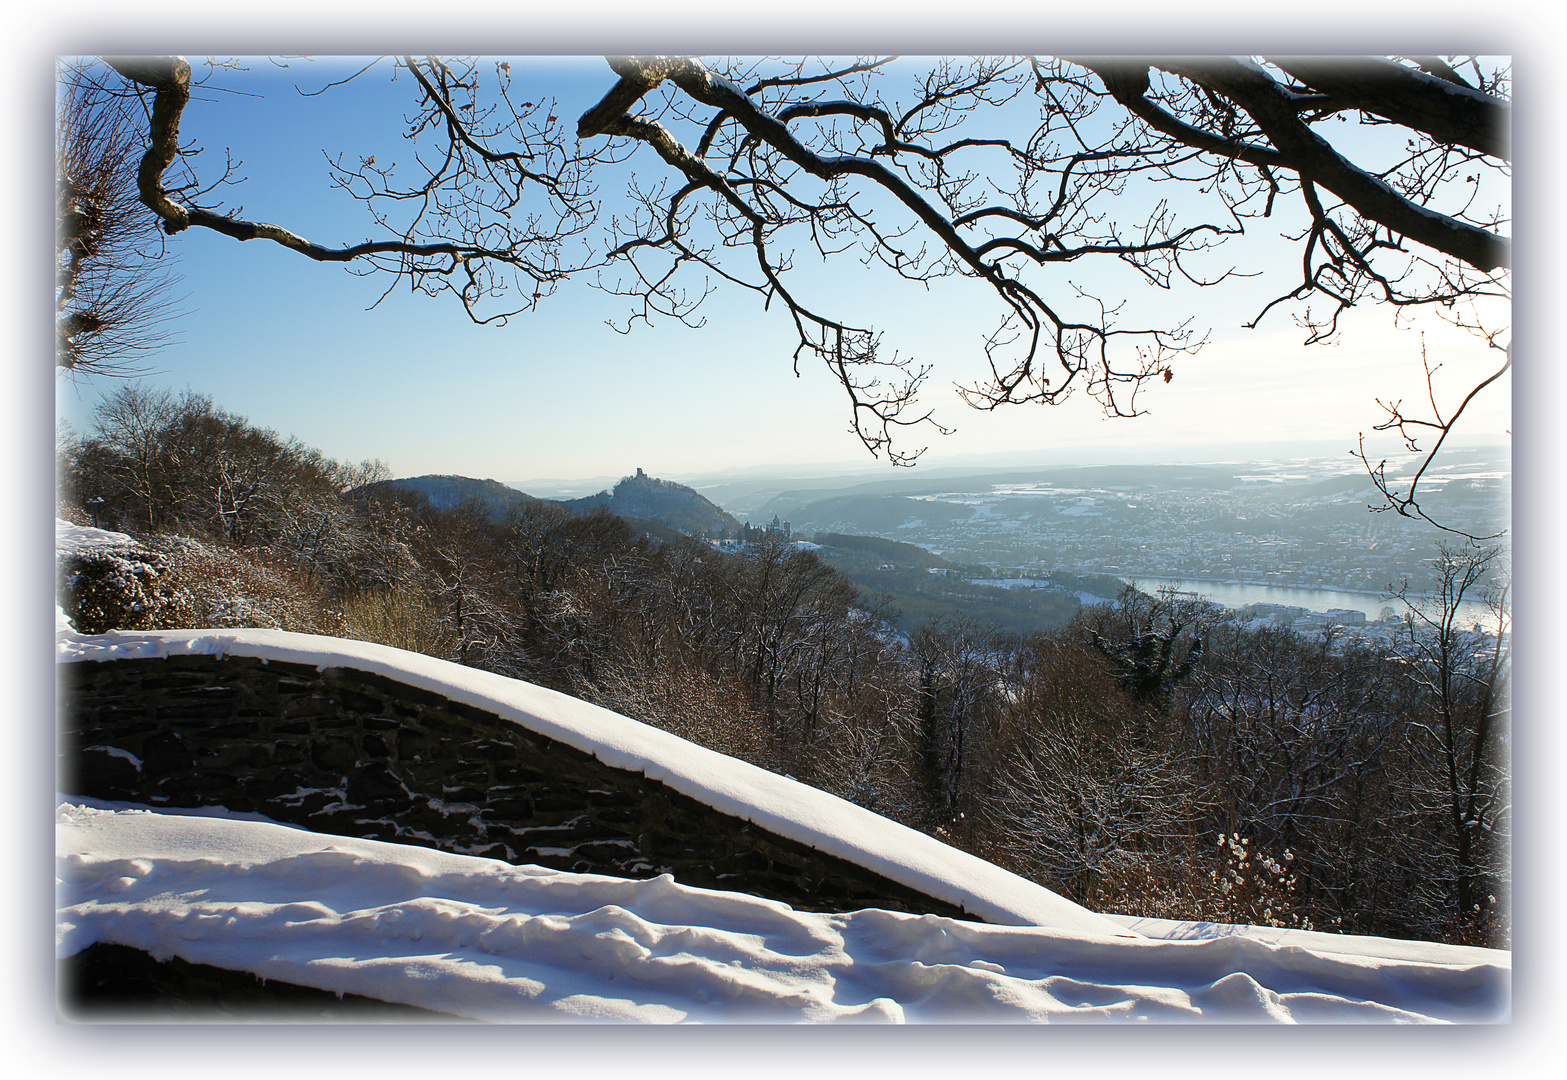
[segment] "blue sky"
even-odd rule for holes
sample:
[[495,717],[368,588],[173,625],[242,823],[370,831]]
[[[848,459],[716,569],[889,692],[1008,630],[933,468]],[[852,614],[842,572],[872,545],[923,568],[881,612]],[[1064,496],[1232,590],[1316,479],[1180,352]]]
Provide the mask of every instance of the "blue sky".
[[[808,360],[794,376],[792,328],[779,309],[764,313],[754,296],[730,290],[708,300],[706,327],[693,331],[669,320],[619,335],[605,323],[626,316],[629,301],[574,284],[503,328],[474,326],[454,301],[395,292],[371,310],[388,281],[359,277],[259,241],[242,244],[200,229],[172,241],[185,299],[174,342],[156,359],[149,382],[208,394],[221,406],[343,459],[382,458],[397,476],[441,472],[510,479],[620,475],[638,468],[673,477],[738,466],[832,462],[875,465],[851,433],[845,397],[826,371]],[[1420,330],[1450,392],[1494,362],[1473,339],[1430,318],[1396,331],[1386,311],[1357,312],[1339,346],[1302,348],[1303,333],[1280,311],[1251,332],[1240,326],[1288,283],[1284,278],[1163,294],[1087,267],[1061,276],[1112,294],[1131,289],[1130,321],[1176,320],[1190,313],[1212,342],[1142,400],[1150,416],[1106,421],[1096,403],[1081,395],[1059,407],[1023,407],[982,414],[961,405],[951,387],[982,374],[982,339],[999,315],[994,297],[970,281],[949,282],[929,292],[866,269],[847,257],[812,273],[807,289],[832,313],[885,331],[884,346],[935,367],[922,399],[955,434],[915,430],[903,447],[930,446],[921,464],[940,465],[974,454],[1037,451],[1040,462],[1070,456],[1205,456],[1216,443],[1264,456],[1280,441],[1320,440],[1324,452],[1345,454],[1381,417],[1375,398],[1423,398]],[[327,245],[358,242],[371,228],[357,204],[329,187],[324,151],[391,160],[400,154],[401,115],[412,101],[408,77],[394,84],[385,65],[319,97],[302,96],[352,69],[341,62],[292,63],[287,71],[253,59],[247,72],[220,73],[187,109],[181,135],[204,146],[201,168],[211,172],[230,148],[247,181],[229,197],[252,219],[275,222]],[[587,109],[615,80],[602,58],[517,60],[512,74],[528,96],[554,92],[568,118]],[[1462,434],[1466,442],[1492,443],[1506,439],[1508,387],[1489,392]],[[84,431],[105,380],[59,383],[56,413]],[[1286,247],[1259,236],[1223,260],[1298,259]],[[635,163],[644,178],[668,171],[645,150]],[[1383,439],[1378,452],[1393,455],[1397,443]]]

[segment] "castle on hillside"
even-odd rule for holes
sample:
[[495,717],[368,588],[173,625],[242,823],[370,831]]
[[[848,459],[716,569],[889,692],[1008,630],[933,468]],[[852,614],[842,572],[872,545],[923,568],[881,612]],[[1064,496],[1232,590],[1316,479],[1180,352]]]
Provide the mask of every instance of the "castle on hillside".
[[767,525],[754,527],[747,521],[739,531],[738,540],[742,543],[747,543],[765,536],[775,536],[787,541],[791,539],[792,533],[790,522],[780,520],[776,513],[771,523]]

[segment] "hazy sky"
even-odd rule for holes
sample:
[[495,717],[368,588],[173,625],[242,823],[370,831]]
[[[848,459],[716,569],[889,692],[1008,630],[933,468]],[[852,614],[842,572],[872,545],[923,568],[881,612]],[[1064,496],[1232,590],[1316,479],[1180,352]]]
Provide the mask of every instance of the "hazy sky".
[[[473,325],[454,300],[394,292],[373,309],[389,279],[358,277],[259,241],[242,244],[197,228],[172,241],[185,298],[174,341],[156,359],[149,383],[207,393],[222,407],[344,459],[382,458],[396,475],[454,473],[507,480],[622,475],[638,467],[667,478],[747,465],[873,461],[849,432],[847,399],[826,370],[809,361],[792,373],[793,328],[778,306],[765,313],[751,293],[721,292],[706,302],[707,326],[693,331],[670,321],[617,334],[605,320],[624,320],[630,301],[570,283],[540,308],[500,328]],[[1302,348],[1304,333],[1280,310],[1255,331],[1242,328],[1266,300],[1290,287],[1287,277],[1165,294],[1137,285],[1127,322],[1175,321],[1189,313],[1212,342],[1141,399],[1149,416],[1107,421],[1096,403],[1080,394],[1062,406],[975,412],[958,401],[952,386],[981,376],[983,337],[1001,313],[988,288],[963,280],[928,291],[868,270],[849,256],[813,277],[809,287],[831,314],[885,331],[884,347],[935,367],[922,399],[955,434],[919,430],[903,435],[905,449],[929,445],[921,465],[940,466],[964,455],[1038,450],[1040,460],[1146,451],[1150,459],[1223,445],[1320,439],[1326,452],[1345,454],[1382,416],[1374,399],[1423,399],[1420,329],[1449,399],[1497,363],[1475,340],[1431,318],[1400,331],[1383,309],[1355,313],[1339,346]],[[200,167],[210,171],[230,148],[247,181],[229,197],[251,219],[275,222],[324,244],[352,243],[369,234],[360,206],[329,187],[324,153],[406,155],[400,118],[413,101],[408,77],[392,84],[385,67],[319,97],[302,97],[349,70],[341,62],[295,63],[285,72],[260,59],[248,73],[222,73],[186,109],[181,136],[205,147]],[[615,82],[602,58],[515,60],[512,74],[525,95],[556,94],[567,117],[579,115]],[[1509,387],[1498,384],[1476,407],[1460,438],[1473,444],[1506,441]],[[56,412],[84,432],[106,380],[60,381]],[[1112,289],[1125,287],[1087,266],[1071,270],[1071,280]],[[1261,236],[1226,261],[1266,260],[1269,240]],[[644,150],[636,165],[646,179],[669,171]],[[1372,449],[1392,458],[1398,443],[1383,436]],[[1276,250],[1298,267],[1292,247]]]

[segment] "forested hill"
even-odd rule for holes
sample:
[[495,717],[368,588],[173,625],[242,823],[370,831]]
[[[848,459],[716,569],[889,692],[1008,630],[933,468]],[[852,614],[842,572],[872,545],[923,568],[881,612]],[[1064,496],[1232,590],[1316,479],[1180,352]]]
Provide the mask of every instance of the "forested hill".
[[821,546],[843,552],[856,554],[883,564],[901,564],[923,569],[961,569],[956,564],[952,564],[927,550],[916,545],[874,536],[851,535],[828,532],[815,534],[814,542]]
[[672,531],[698,538],[734,536],[739,532],[740,522],[694,490],[682,485],[649,477],[639,469],[636,475],[623,478],[612,490],[573,500],[540,499],[495,480],[449,475],[429,475],[385,481],[379,487],[416,492],[428,498],[433,509],[445,512],[475,501],[485,507],[493,521],[501,522],[511,510],[546,504],[561,506],[580,515],[602,508],[626,520],[639,532],[667,543]]
[[[1510,639],[1449,629],[1441,637],[1413,629],[1433,611],[1450,627],[1455,606],[1404,605],[1412,628],[1397,642],[1331,640],[1285,628],[1209,616],[1179,596],[1118,596],[1119,604],[1080,604],[1078,593],[1104,597],[1121,583],[1060,572],[1002,589],[948,547],[939,554],[875,535],[813,529],[813,546],[765,528],[734,554],[633,519],[711,506],[698,494],[638,474],[597,500],[603,508],[532,502],[501,517],[444,511],[385,480],[385,465],[343,465],[190,393],[126,383],[103,401],[93,431],[59,440],[61,533],[73,525],[130,533],[113,550],[82,550],[60,561],[60,613],[83,633],[144,629],[276,628],[381,643],[561,691],[799,780],[1024,874],[1089,908],[1129,914],[1493,945],[1507,941]],[[1476,549],[1446,550],[1438,565],[1451,595],[1497,557]],[[473,480],[461,493],[528,499]],[[1143,495],[1095,488],[1105,509]],[[1085,540],[1101,552],[1114,536],[1094,523]],[[734,521],[675,518],[685,530]],[[1060,565],[1058,547],[1043,547],[1040,565]]]
[[500,521],[514,506],[519,509],[542,501],[493,479],[477,479],[454,475],[425,475],[416,477],[384,481],[384,487],[418,492],[428,498],[433,508],[439,511],[448,511],[467,503],[476,501],[485,506],[493,519]]
[[855,585],[869,603],[879,596],[891,601],[894,609],[886,614],[903,632],[910,633],[933,618],[970,619],[1002,631],[1023,635],[1064,626],[1078,613],[1081,605],[1076,595],[1068,590],[1045,588],[1015,591],[986,585],[973,579],[989,575],[985,567],[952,563],[916,545],[879,537],[816,532],[817,555]]
[[722,537],[736,535],[741,525],[736,519],[696,491],[683,485],[650,477],[639,468],[636,474],[621,479],[612,490],[573,500],[563,500],[561,504],[581,514],[602,507],[619,516],[642,519],[662,524],[694,537]]

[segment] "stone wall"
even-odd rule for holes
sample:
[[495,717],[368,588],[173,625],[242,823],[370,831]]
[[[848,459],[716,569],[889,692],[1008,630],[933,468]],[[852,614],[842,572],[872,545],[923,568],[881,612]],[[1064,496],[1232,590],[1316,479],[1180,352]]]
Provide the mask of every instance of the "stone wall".
[[323,832],[416,845],[575,872],[644,878],[667,872],[686,885],[747,892],[818,912],[870,907],[971,918],[962,909],[708,807],[636,772],[608,767],[589,754],[534,733],[493,714],[369,673],[238,657],[178,656],[60,663],[59,791],[88,797],[174,807],[220,805]]

